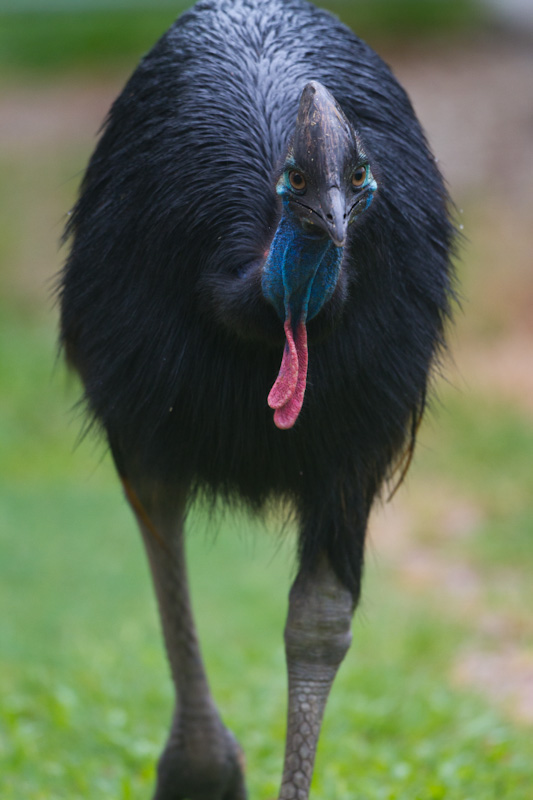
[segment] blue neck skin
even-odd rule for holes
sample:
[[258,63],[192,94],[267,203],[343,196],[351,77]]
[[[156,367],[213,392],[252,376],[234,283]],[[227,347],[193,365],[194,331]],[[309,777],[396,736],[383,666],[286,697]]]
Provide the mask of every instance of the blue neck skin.
[[262,289],[264,295],[272,304],[283,323],[290,314],[292,325],[312,319],[333,294],[339,275],[344,248],[335,246],[329,236],[319,237],[307,235],[290,209],[288,201],[281,192],[283,206],[282,215],[264,264],[262,280]]

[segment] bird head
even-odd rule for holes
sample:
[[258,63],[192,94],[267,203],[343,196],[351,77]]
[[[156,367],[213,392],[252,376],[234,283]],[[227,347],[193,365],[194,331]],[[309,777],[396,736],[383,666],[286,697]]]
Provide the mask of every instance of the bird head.
[[300,223],[303,232],[327,236],[336,247],[340,248],[345,246],[349,225],[368,207],[377,186],[360,138],[331,93],[320,83],[313,81],[306,85],[301,95],[296,123],[292,140],[277,187],[277,192],[286,203],[294,217]]
[[349,234],[349,226],[370,207],[377,185],[360,137],[330,92],[320,82],[312,81],[302,91],[294,132],[276,186],[282,205],[281,217],[263,266],[262,287],[264,296],[274,307],[284,325],[286,340],[280,372],[268,398],[269,406],[275,410],[274,422],[281,429],[293,427],[302,407],[307,375],[307,321],[317,315],[334,292],[341,270],[344,250]]

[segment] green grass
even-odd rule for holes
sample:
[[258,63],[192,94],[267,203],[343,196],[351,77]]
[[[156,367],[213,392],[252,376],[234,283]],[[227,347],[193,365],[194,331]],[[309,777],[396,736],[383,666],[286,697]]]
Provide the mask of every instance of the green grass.
[[[4,690],[0,716],[0,782],[4,800],[48,798],[133,798],[150,796],[155,764],[171,711],[172,696],[149,578],[140,541],[107,457],[103,461],[89,442],[74,452],[75,426],[67,426],[68,409],[76,393],[66,390],[61,374],[52,375],[54,334],[49,321],[3,307],[2,384],[9,387],[1,407],[2,437],[7,432],[9,446],[1,451],[2,485],[0,492],[0,682]],[[456,651],[470,641],[469,629],[442,616],[439,609],[399,589],[386,564],[371,557],[363,603],[354,626],[354,645],[338,677],[327,712],[312,796],[329,800],[469,800],[528,800],[532,775],[533,743],[529,734],[504,721],[480,700],[449,685],[448,673]],[[274,797],[280,773],[284,731],[285,679],[282,632],[293,561],[291,538],[282,547],[276,536],[246,518],[222,520],[215,542],[198,510],[189,544],[194,601],[204,650],[214,689],[226,720],[246,748],[251,797]],[[459,427],[460,412],[454,408],[451,415]],[[452,439],[448,456],[455,467]],[[450,468],[436,460],[435,471]]]
[[11,77],[18,72],[68,71],[82,69],[100,73],[132,59],[136,60],[153,45],[183,9],[191,4],[176,2],[174,7],[158,8],[63,12],[32,12],[0,15],[0,70]]
[[521,411],[500,400],[475,393],[463,394],[453,389],[443,390],[443,404],[436,420],[425,428],[415,471],[422,476],[428,487],[444,477],[459,494],[466,494],[480,510],[480,518],[468,537],[459,541],[450,538],[446,549],[455,557],[468,558],[487,574],[512,570],[514,581],[523,583],[523,592],[533,597],[529,588],[531,568],[533,561],[533,471],[531,467],[531,455],[533,451],[533,426],[530,419]]
[[452,387],[441,390],[442,404],[425,438],[426,452],[430,460],[428,467],[435,471],[442,470],[452,475],[459,484],[467,484],[470,492],[482,497],[491,504],[490,512],[508,514],[514,507],[525,504],[533,493],[533,470],[529,469],[533,447],[533,427],[529,418],[522,412],[497,399]]
[[[149,581],[140,542],[117,486],[90,486],[58,485],[29,493],[21,486],[3,488],[0,500],[2,510],[0,603],[3,610],[1,632],[3,702],[0,733],[0,773],[4,782],[2,798],[124,798],[149,796],[154,764],[171,710],[172,699]],[[527,800],[533,748],[529,735],[516,730],[476,700],[447,686],[446,674],[450,656],[465,637],[465,631],[447,625],[411,597],[399,595],[385,569],[374,569],[368,576],[364,604],[355,626],[353,648],[338,678],[327,713],[314,790],[316,798],[450,799]],[[223,524],[214,545],[202,533],[202,519],[189,547],[195,604],[208,667],[225,717],[244,745],[248,757],[251,797],[272,797],[280,773],[284,724],[285,682],[281,634],[290,575],[290,552],[246,520]]]
[[[182,0],[171,3],[149,4],[137,3],[129,7],[111,3],[107,9],[88,3],[75,6],[70,10],[42,10],[22,10],[18,13],[0,13],[0,71],[12,76],[20,71],[33,73],[78,69],[101,72],[112,67],[136,60],[147,51],[180,13],[193,3]],[[331,0],[317,4],[330,9],[364,38],[372,39],[385,36],[391,38],[431,36],[447,36],[479,26],[483,18],[479,6],[472,0],[431,0],[358,0],[357,5],[350,0]]]

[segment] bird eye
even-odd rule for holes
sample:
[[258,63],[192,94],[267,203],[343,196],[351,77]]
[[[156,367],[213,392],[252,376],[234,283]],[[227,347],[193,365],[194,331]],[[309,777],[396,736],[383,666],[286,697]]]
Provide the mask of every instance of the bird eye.
[[352,175],[352,186],[355,188],[361,188],[364,184],[367,178],[368,170],[368,165],[362,165],[355,169]]
[[305,178],[302,173],[296,170],[290,170],[288,175],[290,184],[295,191],[302,191],[306,186],[306,182]]

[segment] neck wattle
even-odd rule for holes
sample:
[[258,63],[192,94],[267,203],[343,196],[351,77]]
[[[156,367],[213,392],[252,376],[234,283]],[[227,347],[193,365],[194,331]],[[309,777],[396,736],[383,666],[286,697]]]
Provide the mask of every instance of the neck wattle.
[[279,374],[268,396],[268,404],[274,411],[274,422],[279,429],[288,429],[294,425],[302,407],[306,385],[308,357],[306,323],[316,315],[333,294],[341,267],[343,248],[336,247],[329,237],[306,234],[285,204],[284,210],[267,255],[263,269],[262,287],[265,297],[271,302],[284,325],[286,340]]

